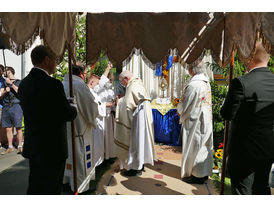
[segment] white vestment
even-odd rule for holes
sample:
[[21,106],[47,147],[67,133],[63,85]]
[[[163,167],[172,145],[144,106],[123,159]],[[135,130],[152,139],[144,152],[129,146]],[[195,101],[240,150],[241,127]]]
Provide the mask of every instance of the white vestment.
[[148,163],[153,165],[153,160],[156,160],[156,156],[154,146],[154,129],[153,122],[152,111],[150,103],[150,98],[140,79],[132,77],[128,83],[125,96],[119,100],[117,104],[115,122],[116,120],[115,129],[115,134],[114,138],[116,155],[122,163],[120,166],[120,168],[140,170],[143,164]]
[[95,97],[96,101],[98,102],[99,108],[99,115],[96,120],[97,120],[97,126],[94,131],[93,136],[94,140],[95,160],[95,167],[99,166],[104,160],[105,148],[105,137],[104,139],[105,133],[105,123],[104,119],[107,115],[106,110],[106,101],[101,101],[104,100],[99,94],[104,93],[105,89],[104,89],[109,80],[105,75],[102,75],[99,81],[98,88],[90,89],[90,90]]
[[[104,150],[105,154],[105,159],[113,158],[116,157],[114,150],[114,117],[112,113],[111,114],[112,108],[108,107],[106,109],[106,115],[107,116],[103,117],[104,125],[104,140],[105,146]],[[108,79],[106,79],[103,88],[100,90],[99,95],[101,99],[101,101],[105,103],[110,102],[115,99],[114,93],[114,89],[112,88],[112,84],[110,83]],[[101,76],[104,77],[104,76],[105,75]]]
[[106,115],[106,104],[102,102],[100,96],[91,88],[90,87],[90,91],[95,98],[95,101],[98,105],[98,112],[99,114],[97,118],[96,119],[96,127],[93,131],[93,133],[92,137],[94,141],[93,150],[94,148],[94,159],[95,167],[99,166],[104,160],[104,119],[103,119]]
[[182,129],[181,133],[182,137],[182,160],[181,177],[188,177],[192,175],[198,177],[210,176],[212,173],[213,149],[213,138],[212,115],[211,90],[208,78],[203,74],[198,74],[193,77],[188,85],[187,84],[182,102],[179,103],[177,110],[180,115],[180,123],[182,123]]
[[[73,75],[73,89],[78,109],[77,116],[75,120],[76,145],[77,177],[78,193],[83,192],[89,189],[89,181],[95,178],[94,159],[93,141],[91,137],[93,132],[93,130],[96,126],[96,118],[98,114],[98,107],[94,100],[94,98],[90,92],[88,87],[80,77]],[[67,124],[68,156],[68,158],[66,162],[66,166],[63,183],[70,183],[72,191],[74,191],[73,172],[72,149],[71,124],[69,121]],[[63,84],[65,92],[67,97],[69,97],[69,78],[68,73],[64,78]]]

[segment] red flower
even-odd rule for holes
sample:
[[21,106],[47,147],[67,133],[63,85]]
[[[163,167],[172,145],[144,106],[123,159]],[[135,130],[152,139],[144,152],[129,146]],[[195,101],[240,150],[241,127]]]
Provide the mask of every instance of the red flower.
[[202,101],[205,101],[205,97],[202,97]]
[[223,142],[222,144],[221,142],[218,147],[219,148],[223,148],[224,146]]

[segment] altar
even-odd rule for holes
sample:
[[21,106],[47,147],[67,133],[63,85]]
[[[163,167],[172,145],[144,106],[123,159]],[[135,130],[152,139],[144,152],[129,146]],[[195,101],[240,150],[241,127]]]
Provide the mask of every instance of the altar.
[[151,102],[152,111],[153,115],[154,129],[154,139],[156,143],[162,143],[167,145],[178,146],[182,144],[179,141],[181,126],[179,123],[179,117],[177,113],[176,105],[169,100],[171,99],[165,98],[157,98]]

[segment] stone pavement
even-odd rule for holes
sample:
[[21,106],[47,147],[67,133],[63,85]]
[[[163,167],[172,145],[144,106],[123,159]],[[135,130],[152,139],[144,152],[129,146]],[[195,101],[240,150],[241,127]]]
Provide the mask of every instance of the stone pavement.
[[[13,165],[23,160],[24,160],[24,156],[23,158],[22,155],[17,155],[17,150],[14,150],[14,152],[6,154],[7,155],[1,155],[0,153],[0,169],[0,173]],[[6,150],[4,148],[0,148],[0,152],[1,153]]]
[[[16,149],[14,152],[6,154],[7,155],[0,155],[0,195],[22,195],[26,194],[28,179],[28,161],[23,158],[22,155],[18,155]],[[0,149],[0,153],[6,150],[4,149]]]
[[[146,165],[145,168],[145,172],[139,177],[124,177],[118,172],[114,172],[119,165],[117,160],[112,166],[102,177],[97,188],[96,194],[117,195],[138,195],[142,194],[147,195],[207,195],[214,195],[218,194],[211,179],[207,180],[206,184],[201,185],[193,184],[188,184],[181,181],[180,174],[181,154],[180,147],[160,146],[156,145],[156,149],[159,160],[154,166]],[[22,195],[26,194],[28,175],[29,172],[28,167],[28,161],[24,159],[21,155],[17,155],[16,151],[5,155],[0,155],[0,195]],[[272,195],[274,194],[274,190],[272,187]],[[61,194],[73,194],[64,192]],[[0,149],[1,153],[5,149]]]
[[201,185],[195,184],[188,184],[182,181],[180,176],[181,168],[181,147],[160,146],[156,145],[157,154],[159,161],[153,166],[149,165],[145,165],[145,170],[140,177],[125,177],[120,174],[120,172],[115,173],[115,169],[119,166],[119,162],[117,161],[113,164],[110,170],[105,173],[100,182],[97,189],[97,194],[120,195],[188,195],[213,195],[218,194],[213,184],[213,180],[207,180],[205,184]]

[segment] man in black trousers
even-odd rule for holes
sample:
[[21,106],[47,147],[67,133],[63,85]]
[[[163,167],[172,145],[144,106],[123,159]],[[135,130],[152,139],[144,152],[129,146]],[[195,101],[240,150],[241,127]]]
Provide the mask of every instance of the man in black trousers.
[[62,182],[64,174],[65,164],[68,154],[66,131],[66,122],[75,119],[77,114],[77,109],[69,103],[65,95],[63,86],[61,82],[49,76],[54,73],[55,67],[56,66],[54,57],[45,46],[36,46],[31,53],[31,59],[34,66],[28,76],[21,81],[18,92],[21,106],[23,111],[25,126],[25,139],[23,147],[23,156],[29,159],[29,166],[30,170],[29,179],[29,184],[27,194],[61,194],[62,188]]
[[221,115],[227,120],[232,120],[228,148],[228,170],[231,178],[232,194],[244,194],[246,195],[257,194],[265,195],[270,194],[270,189],[268,185],[269,172],[274,161],[274,75],[267,67],[270,56],[266,51],[261,43],[257,43],[255,52],[255,56],[251,60],[247,69],[249,73],[240,77],[233,79],[231,86],[221,111]]

